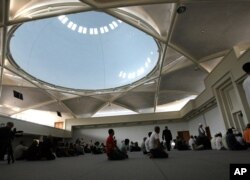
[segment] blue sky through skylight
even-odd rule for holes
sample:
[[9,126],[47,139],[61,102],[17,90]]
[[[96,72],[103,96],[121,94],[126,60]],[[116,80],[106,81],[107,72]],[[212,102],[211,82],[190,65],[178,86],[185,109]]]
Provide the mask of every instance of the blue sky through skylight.
[[24,71],[40,80],[59,86],[76,89],[105,89],[118,87],[132,83],[140,79],[149,73],[156,66],[159,56],[158,47],[154,39],[143,32],[109,15],[99,12],[85,12],[71,15],[64,15],[57,17],[29,22],[25,23],[18,27],[10,41],[10,50],[14,60]]

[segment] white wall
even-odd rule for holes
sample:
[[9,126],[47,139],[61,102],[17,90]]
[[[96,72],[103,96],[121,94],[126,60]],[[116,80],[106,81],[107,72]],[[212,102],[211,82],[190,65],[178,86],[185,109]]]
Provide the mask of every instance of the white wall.
[[73,139],[79,138],[83,138],[85,142],[90,142],[90,140],[96,141],[97,140],[105,143],[105,141],[108,136],[108,129],[112,128],[115,132],[115,136],[117,140],[118,145],[119,145],[121,141],[127,138],[134,142],[137,141],[140,145],[142,141],[143,137],[147,137],[148,132],[153,131],[155,126],[160,126],[161,130],[160,136],[161,134],[162,136],[162,130],[165,129],[166,124],[171,131],[174,139],[177,135],[177,131],[181,131],[188,130],[188,123],[186,122],[176,122],[174,123],[159,124],[143,125],[130,126],[122,127],[113,127],[97,128],[83,129],[85,128],[79,129],[74,129],[73,132]]
[[47,126],[37,124],[25,121],[12,118],[1,116],[0,117],[0,124],[3,123],[5,124],[10,121],[14,123],[15,128],[17,128],[17,130],[23,130],[25,134],[42,135],[48,136],[49,135],[56,137],[63,137],[67,138],[71,137],[71,132],[59,129],[54,128]]
[[207,126],[209,126],[211,134],[211,136],[214,136],[216,133],[221,132],[222,134],[226,133],[226,130],[224,122],[221,114],[217,106],[216,107],[202,114],[195,118],[190,120],[188,123],[189,128],[190,132],[190,135],[198,135],[198,124],[201,123],[202,123],[204,127]]

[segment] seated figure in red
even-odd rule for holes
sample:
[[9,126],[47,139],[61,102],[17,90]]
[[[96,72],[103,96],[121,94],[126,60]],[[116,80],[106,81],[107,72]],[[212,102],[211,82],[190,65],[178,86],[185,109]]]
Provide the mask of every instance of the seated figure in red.
[[106,152],[109,160],[119,160],[126,159],[127,157],[127,155],[121,152],[117,146],[116,144],[116,140],[114,138],[114,131],[113,129],[109,129],[108,131],[109,135],[106,141]]

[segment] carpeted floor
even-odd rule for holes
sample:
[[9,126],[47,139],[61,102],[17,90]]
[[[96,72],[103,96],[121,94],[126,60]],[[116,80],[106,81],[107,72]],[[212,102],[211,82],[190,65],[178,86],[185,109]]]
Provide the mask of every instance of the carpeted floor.
[[105,154],[99,155],[86,154],[82,156],[63,158],[58,158],[53,161],[40,161],[34,162],[22,161],[18,161],[13,164],[9,165],[6,162],[0,161],[0,179],[3,180],[100,180],[178,180],[229,180],[229,163],[250,163],[250,150],[244,151],[220,151],[212,150],[210,151],[171,151],[168,159],[150,159],[142,154],[141,152],[135,152],[129,153],[129,159],[121,161],[108,161]]

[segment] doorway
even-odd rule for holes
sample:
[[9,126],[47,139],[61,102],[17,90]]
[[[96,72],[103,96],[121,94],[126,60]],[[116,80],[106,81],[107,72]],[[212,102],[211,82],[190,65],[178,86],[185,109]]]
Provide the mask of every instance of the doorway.
[[190,138],[190,134],[189,131],[178,131],[177,133],[179,137],[183,139],[184,140],[186,140],[184,141],[188,143],[188,142]]

